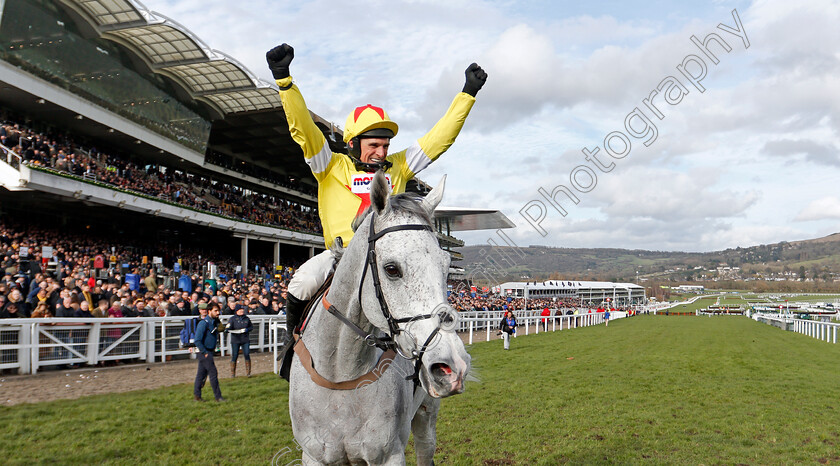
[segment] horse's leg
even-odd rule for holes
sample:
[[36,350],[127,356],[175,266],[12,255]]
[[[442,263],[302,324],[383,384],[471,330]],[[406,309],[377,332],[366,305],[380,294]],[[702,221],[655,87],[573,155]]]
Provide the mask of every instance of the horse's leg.
[[417,410],[412,420],[411,429],[414,436],[415,449],[418,466],[429,465],[434,465],[433,459],[436,446],[436,428],[437,416],[440,406],[440,400],[433,398],[424,392],[424,398],[420,406]]

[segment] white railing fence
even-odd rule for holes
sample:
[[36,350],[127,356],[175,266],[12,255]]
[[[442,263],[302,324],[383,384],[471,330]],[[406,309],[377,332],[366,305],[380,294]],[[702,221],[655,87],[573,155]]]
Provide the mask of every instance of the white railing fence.
[[[87,319],[83,318],[10,319],[0,320],[0,369],[11,369],[23,374],[33,374],[46,367],[74,364],[93,365],[106,361],[165,362],[174,358],[191,358],[191,350],[180,342],[180,334],[185,322],[194,316],[175,317]],[[552,316],[541,316],[542,310],[514,311],[518,322],[520,335],[576,328],[604,324],[604,314],[585,308],[580,308],[577,315],[560,315],[560,310],[551,309]],[[250,315],[254,328],[250,335],[251,348],[256,351],[274,351],[279,356],[278,345],[285,330],[285,316]],[[491,333],[497,330],[505,311],[471,311],[459,313],[457,332],[469,333],[469,344],[476,340],[478,332],[483,332],[486,340],[491,340]],[[229,353],[228,335],[222,332],[218,341],[222,357]],[[627,313],[615,311],[611,313],[611,320],[627,317]],[[638,314],[656,312],[652,310],[639,309]],[[221,316],[222,323],[226,323],[230,316]],[[569,312],[568,307],[561,312]]]
[[771,313],[753,313],[750,317],[755,320],[761,322],[781,328],[788,331],[791,331],[812,337],[827,342],[836,344],[837,340],[839,324],[828,321],[810,320],[802,319]]
[[[594,309],[584,308],[578,308],[578,314],[566,315],[560,315],[557,309],[550,310],[553,315],[556,311],[559,315],[541,316],[542,310],[522,310],[514,311],[518,325],[518,334],[528,335],[531,333],[550,332],[604,324],[604,313],[596,313]],[[457,333],[468,333],[468,344],[473,344],[479,331],[485,334],[485,341],[491,340],[491,336],[498,330],[501,319],[506,311],[467,311],[458,313]],[[279,343],[282,334],[285,330],[285,323],[281,321],[271,321],[271,331],[274,335],[273,341]],[[279,374],[280,345],[274,347],[274,372]],[[624,318],[628,316],[627,312],[610,312],[610,320]],[[638,315],[655,313],[655,311],[645,308],[641,308],[636,311]],[[574,309],[564,308],[563,312],[574,311]]]
[[[0,320],[0,369],[16,369],[23,374],[35,373],[42,367],[72,364],[95,365],[102,361],[129,360],[149,362],[166,361],[174,356],[189,357],[191,351],[180,342],[180,334],[185,322],[194,316],[179,317],[92,319],[86,318],[8,319]],[[249,317],[254,325],[254,329],[250,334],[251,348],[255,350],[268,351],[273,347],[275,334],[269,330],[273,321],[285,322],[284,316],[253,315]],[[222,356],[229,353],[227,335],[223,331],[218,339]],[[230,316],[221,316],[222,323],[226,323]]]
[[[573,315],[558,315],[542,316],[539,311],[519,311],[515,313],[518,326],[517,335],[529,335],[532,331],[536,334],[543,332],[550,332],[602,324],[604,323],[604,313],[589,313]],[[504,312],[498,312],[498,316],[470,316],[471,313],[461,313],[459,326],[466,329],[462,331],[469,332],[468,344],[473,344],[476,333],[481,332],[485,334],[485,341],[490,341],[492,333],[497,332]],[[610,312],[610,320],[626,317],[627,312]]]

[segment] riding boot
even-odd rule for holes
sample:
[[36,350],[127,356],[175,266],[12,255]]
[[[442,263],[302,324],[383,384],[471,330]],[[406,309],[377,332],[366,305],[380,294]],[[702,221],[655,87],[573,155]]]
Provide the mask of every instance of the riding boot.
[[236,370],[237,362],[231,362],[230,365],[231,377],[234,378],[235,378],[236,374]]
[[251,362],[250,360],[246,360],[245,363],[246,372],[246,376],[249,377],[251,376]]
[[285,308],[286,316],[286,334],[284,337],[284,346],[288,346],[293,340],[293,333],[298,324],[307,304],[307,301],[298,299],[290,294],[287,294],[287,299]]
[[289,381],[290,368],[294,352],[291,351],[294,341],[293,334],[305,309],[307,302],[299,299],[287,293],[287,298],[285,310],[286,312],[286,332],[282,344],[283,350],[282,359],[282,363],[280,371],[280,376],[285,380]]

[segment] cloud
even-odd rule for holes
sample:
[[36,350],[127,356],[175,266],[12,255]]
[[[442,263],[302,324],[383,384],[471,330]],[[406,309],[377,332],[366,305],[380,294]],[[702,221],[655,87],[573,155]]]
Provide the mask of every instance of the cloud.
[[840,150],[832,144],[823,144],[810,140],[781,139],[767,142],[763,148],[763,152],[769,155],[777,157],[803,156],[806,161],[825,165],[840,166]]
[[836,197],[826,197],[815,200],[810,203],[803,209],[799,213],[794,219],[796,221],[811,221],[827,219],[840,219],[840,200]]
[[[540,199],[537,189],[568,183],[571,170],[585,162],[580,149],[601,146],[607,133],[623,129],[625,116],[642,102],[666,75],[680,76],[675,67],[688,53],[700,54],[688,37],[716,32],[732,46],[731,53],[719,52],[720,64],[709,65],[703,94],[689,85],[690,93],[677,105],[663,105],[664,120],[654,120],[660,136],[649,148],[634,139],[632,152],[609,173],[598,172],[598,186],[569,206],[566,218],[552,211],[544,224],[551,236],[543,239],[526,224],[509,233],[525,243],[663,249],[709,250],[808,237],[817,231],[833,232],[839,217],[832,179],[840,176],[840,61],[838,57],[840,3],[830,0],[802,2],[768,1],[735,4],[751,43],[748,50],[738,38],[715,27],[720,23],[732,25],[732,2],[610,5],[545,2],[365,2],[291,1],[145,0],[145,4],[186,25],[209,45],[233,56],[261,77],[270,79],[263,53],[280,42],[292,43],[298,51],[291,71],[313,111],[341,126],[349,110],[370,102],[384,107],[401,126],[393,147],[400,150],[433,126],[463,85],[465,67],[476,60],[490,75],[460,136],[449,152],[420,176],[433,183],[444,173],[450,174],[445,204],[502,209],[519,224],[518,210],[531,199]],[[483,236],[486,232],[464,233],[464,239]]]

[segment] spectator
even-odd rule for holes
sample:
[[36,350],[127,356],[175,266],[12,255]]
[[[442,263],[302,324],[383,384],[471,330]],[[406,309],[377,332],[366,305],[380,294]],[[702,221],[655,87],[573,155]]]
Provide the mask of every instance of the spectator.
[[28,318],[30,315],[30,309],[28,304],[24,300],[20,288],[14,287],[9,293],[7,297],[6,310],[10,306],[15,305],[15,315],[24,318]]
[[148,276],[144,280],[144,285],[146,290],[153,293],[157,292],[158,288],[157,282],[155,274],[154,268],[150,268]]
[[217,370],[214,361],[214,354],[217,342],[217,328],[215,321],[219,315],[219,309],[218,304],[213,303],[208,308],[208,315],[200,321],[196,329],[195,338],[196,347],[199,352],[197,357],[198,361],[198,368],[194,384],[194,399],[197,401],[204,401],[201,397],[201,391],[205,381],[209,377],[212,390],[217,402],[225,401],[223,397],[219,386]]
[[516,333],[516,329],[517,323],[514,315],[512,311],[508,310],[505,315],[500,322],[500,330],[503,336],[504,342],[504,349],[509,351],[510,347],[510,340],[511,336],[515,337]]
[[250,341],[250,333],[253,327],[252,322],[245,313],[245,308],[239,307],[236,312],[229,320],[226,328],[230,336],[231,352],[232,359],[230,365],[231,373],[231,377],[235,377],[237,362],[239,354],[241,348],[244,355],[246,370],[246,374],[249,378],[251,374]]
[[9,302],[6,306],[2,312],[0,312],[0,318],[24,318],[19,314],[18,303]]
[[79,318],[92,318],[94,317],[90,311],[90,308],[87,300],[82,300],[79,304],[79,309],[75,311],[74,317]]
[[248,314],[250,315],[265,314],[265,312],[260,308],[259,304],[260,304],[258,300],[256,299],[251,299],[248,304]]
[[55,316],[62,318],[74,317],[75,310],[72,306],[72,297],[68,296],[62,298],[62,302],[57,308]]

